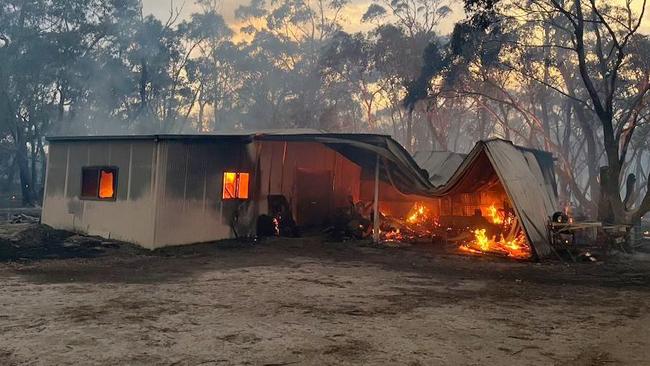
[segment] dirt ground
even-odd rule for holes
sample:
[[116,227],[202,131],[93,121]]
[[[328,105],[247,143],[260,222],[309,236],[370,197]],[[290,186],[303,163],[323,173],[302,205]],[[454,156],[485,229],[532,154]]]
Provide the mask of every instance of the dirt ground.
[[499,259],[450,255],[426,245],[404,248],[379,248],[356,242],[329,243],[317,238],[267,240],[259,243],[222,242],[148,252],[132,249],[114,249],[100,255],[60,259],[18,260],[0,262],[0,365],[343,365],[364,364],[413,365],[650,365],[650,257],[641,255],[613,258],[604,263],[520,263]]

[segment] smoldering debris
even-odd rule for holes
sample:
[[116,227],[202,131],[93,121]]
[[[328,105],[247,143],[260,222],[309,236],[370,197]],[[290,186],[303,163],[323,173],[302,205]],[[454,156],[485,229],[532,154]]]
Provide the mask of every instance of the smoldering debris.
[[[0,224],[0,261],[31,260],[85,257],[95,257],[105,254],[108,250],[120,247],[123,243],[96,237],[80,235],[67,231],[54,229],[47,225],[30,223]],[[29,216],[20,216],[20,220],[32,220]]]

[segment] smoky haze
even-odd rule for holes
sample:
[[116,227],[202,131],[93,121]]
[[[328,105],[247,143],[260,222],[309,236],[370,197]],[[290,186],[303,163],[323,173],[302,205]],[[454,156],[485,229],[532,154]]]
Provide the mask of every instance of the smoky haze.
[[[515,1],[500,0],[494,8],[484,1],[398,0],[302,2],[298,0],[235,2],[204,0],[185,2],[127,0],[111,2],[78,0],[32,1],[6,0],[0,7],[0,97],[0,115],[3,138],[0,142],[0,183],[8,190],[17,185],[33,190],[42,185],[46,152],[44,135],[84,135],[160,133],[211,133],[266,129],[308,128],[336,132],[371,132],[391,135],[411,152],[434,150],[468,152],[477,140],[503,138],[525,146],[551,151],[556,157],[561,201],[578,206],[594,218],[600,193],[599,167],[612,163],[616,195],[630,196],[617,213],[631,220],[644,198],[650,168],[648,108],[649,42],[640,0],[632,1],[630,11],[612,3],[594,8],[587,2],[577,0],[588,16],[603,17],[598,25],[584,30],[584,50],[575,50],[575,33],[560,24],[572,24],[561,9],[548,13],[558,2],[536,0],[523,7]],[[635,174],[636,184],[625,187],[629,173]]]

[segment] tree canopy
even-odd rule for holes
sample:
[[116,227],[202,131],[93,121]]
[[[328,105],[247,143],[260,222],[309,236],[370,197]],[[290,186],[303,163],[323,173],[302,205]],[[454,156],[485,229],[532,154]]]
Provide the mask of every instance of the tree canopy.
[[[140,0],[5,0],[0,7],[0,191],[9,192],[19,187],[25,204],[38,203],[44,178],[47,135],[165,132],[175,133],[232,131],[268,128],[315,128],[329,131],[386,133],[392,135],[410,151],[425,150],[468,151],[477,140],[497,137],[552,152],[557,158],[559,190],[563,203],[577,205],[586,215],[621,222],[635,221],[650,208],[647,190],[650,159],[648,35],[639,33],[645,0],[627,0],[618,5],[596,0],[536,0],[521,2],[510,0],[465,0],[466,18],[456,24],[451,35],[441,34],[438,26],[453,10],[445,0],[373,0],[359,19],[347,19],[347,0],[283,0],[275,1],[253,0],[235,10],[236,23],[227,24],[216,0],[197,0],[198,11],[183,20],[177,8],[164,19],[143,15]],[[345,32],[345,22],[364,22],[365,32]]]

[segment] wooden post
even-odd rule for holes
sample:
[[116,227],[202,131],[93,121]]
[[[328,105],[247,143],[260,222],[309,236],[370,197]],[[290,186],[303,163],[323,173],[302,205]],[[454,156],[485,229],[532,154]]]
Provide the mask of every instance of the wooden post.
[[379,231],[379,212],[378,208],[379,192],[379,154],[376,154],[375,178],[374,187],[373,215],[373,242],[378,243],[380,238]]

